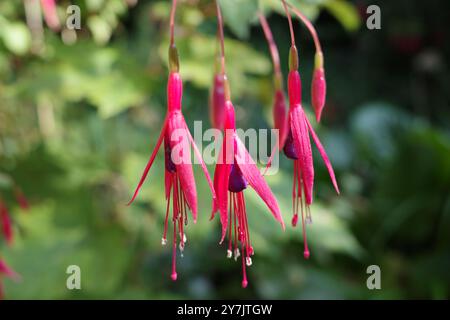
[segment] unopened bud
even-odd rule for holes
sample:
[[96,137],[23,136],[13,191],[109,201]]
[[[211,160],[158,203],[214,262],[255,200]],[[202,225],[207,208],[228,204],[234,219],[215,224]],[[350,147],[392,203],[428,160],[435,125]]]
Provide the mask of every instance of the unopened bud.
[[227,252],[227,258],[232,258],[232,251],[228,249]]
[[161,245],[164,246],[167,244],[167,239],[166,238],[162,238],[161,241]]
[[249,268],[252,264],[252,259],[249,257],[247,257],[246,260],[246,264]]
[[311,87],[311,91],[312,103],[315,113],[317,122],[320,122],[323,109],[325,105],[326,97],[326,84],[325,73],[323,67],[317,68],[317,64],[314,71],[313,76]]

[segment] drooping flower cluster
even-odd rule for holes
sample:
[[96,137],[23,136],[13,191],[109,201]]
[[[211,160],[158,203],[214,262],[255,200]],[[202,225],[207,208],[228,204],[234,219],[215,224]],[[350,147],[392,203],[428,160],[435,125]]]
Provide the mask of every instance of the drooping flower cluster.
[[[304,256],[307,260],[310,256],[306,233],[306,224],[312,223],[310,207],[313,201],[314,169],[310,135],[313,139],[324,161],[335,189],[339,195],[339,189],[336,180],[334,172],[328,157],[321,143],[303,109],[302,104],[302,92],[301,79],[298,69],[298,53],[295,43],[295,39],[292,22],[288,7],[293,8],[293,7],[282,0],[288,19],[291,36],[291,45],[289,56],[288,92],[289,100],[288,127],[288,134],[283,149],[285,156],[294,161],[294,169],[292,193],[292,202],[293,212],[292,225],[296,226],[298,222],[299,214],[301,215],[304,246]],[[325,79],[323,76],[323,56],[320,50],[320,62],[319,75],[314,75],[312,86],[312,92],[317,95],[313,98],[313,104],[316,114],[318,122],[322,114],[323,104],[314,105],[314,101],[323,103],[325,99]],[[306,18],[302,15],[299,15],[303,22]],[[312,27],[308,20],[307,24],[311,29]],[[317,35],[314,30],[314,38],[317,39]],[[294,8],[297,13],[300,12]]]
[[[171,279],[177,280],[176,266],[177,246],[182,254],[186,243],[185,229],[188,219],[187,211],[191,211],[194,222],[197,218],[197,196],[190,158],[190,149],[191,145],[202,167],[212,192],[212,218],[219,212],[221,227],[221,244],[227,238],[227,257],[237,259],[241,256],[242,270],[242,287],[248,287],[247,267],[251,266],[254,249],[251,243],[247,208],[243,191],[249,186],[254,189],[275,219],[284,229],[285,225],[276,199],[245,146],[236,134],[235,110],[230,97],[230,90],[225,65],[225,52],[222,14],[217,0],[218,37],[220,46],[209,103],[210,119],[213,127],[222,131],[223,139],[214,174],[214,183],[211,183],[207,169],[188,129],[181,111],[182,91],[182,82],[179,73],[178,53],[174,43],[174,18],[177,0],[173,0],[170,23],[171,39],[169,51],[169,74],[167,98],[167,113],[159,139],[130,202],[134,201],[155,159],[157,152],[164,140],[165,160],[165,192],[167,204],[162,244],[166,244],[169,220],[171,218],[173,225],[173,257]],[[319,123],[325,105],[326,85],[322,50],[315,29],[302,13],[293,6],[282,0],[288,19],[291,38],[291,45],[289,57],[289,73],[287,83],[290,109],[286,110],[282,75],[278,50],[269,26],[263,14],[259,12],[259,19],[268,43],[274,66],[274,92],[273,107],[274,127],[278,130],[277,149],[282,150],[288,159],[293,160],[292,206],[293,213],[292,225],[296,226],[301,216],[304,244],[304,257],[309,258],[310,254],[306,237],[306,224],[312,223],[310,207],[313,201],[314,169],[310,136],[313,139],[325,163],[336,191],[339,191],[331,163],[302,106],[301,79],[298,70],[298,53],[296,48],[290,9],[298,16],[312,34],[316,45],[315,68],[311,86],[312,105]]]

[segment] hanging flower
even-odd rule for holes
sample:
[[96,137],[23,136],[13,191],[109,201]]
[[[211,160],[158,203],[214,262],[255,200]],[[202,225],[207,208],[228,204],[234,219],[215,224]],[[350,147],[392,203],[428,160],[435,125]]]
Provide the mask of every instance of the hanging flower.
[[313,201],[314,170],[310,136],[312,137],[326,165],[334,187],[339,195],[339,189],[336,180],[334,172],[328,157],[321,143],[309,121],[305,113],[301,104],[301,80],[299,72],[297,71],[298,63],[297,49],[293,46],[290,51],[290,72],[288,78],[288,90],[290,105],[288,118],[289,120],[289,133],[283,150],[286,156],[294,161],[294,169],[292,193],[292,198],[293,214],[292,225],[296,226],[298,219],[298,214],[301,213],[304,244],[304,257],[309,259],[310,253],[307,242],[306,229],[305,224],[312,223],[310,208],[309,208]]
[[[152,165],[158,151],[164,139],[165,159],[165,191],[167,206],[162,241],[162,245],[166,245],[169,216],[172,220],[173,228],[173,246],[172,269],[171,277],[174,282],[177,278],[176,263],[177,242],[179,242],[179,249],[182,254],[187,240],[185,231],[188,221],[187,211],[190,209],[194,223],[197,221],[197,197],[196,186],[192,169],[190,147],[192,147],[197,158],[201,164],[203,171],[211,189],[213,196],[213,200],[215,200],[215,194],[209,174],[187,126],[181,110],[182,106],[182,95],[183,87],[181,78],[178,72],[179,69],[177,49],[172,45],[169,50],[170,70],[167,89],[167,113],[159,138],[132,198],[129,203],[130,204],[134,201]],[[172,210],[171,218],[170,216],[170,207]]]
[[221,244],[228,234],[228,244],[227,257],[230,258],[234,255],[235,260],[242,255],[242,271],[243,275],[242,286],[247,287],[248,282],[246,272],[246,267],[251,266],[252,262],[251,257],[254,253],[250,238],[245,200],[243,191],[250,185],[265,203],[277,221],[281,224],[284,230],[284,222],[281,216],[277,201],[268,186],[255,163],[236,133],[234,108],[230,100],[227,100],[225,104],[226,115],[224,127],[225,135],[219,156],[219,160],[216,166],[214,178],[214,185],[216,192],[217,200],[213,208],[213,218],[216,211],[220,211],[220,219],[222,227],[222,231]]

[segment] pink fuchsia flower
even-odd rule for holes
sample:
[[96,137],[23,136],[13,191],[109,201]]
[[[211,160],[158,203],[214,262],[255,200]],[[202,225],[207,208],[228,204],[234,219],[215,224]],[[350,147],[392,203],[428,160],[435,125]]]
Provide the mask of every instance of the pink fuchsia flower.
[[242,255],[242,271],[243,275],[242,286],[247,287],[248,283],[246,271],[246,266],[251,266],[252,262],[251,257],[254,253],[250,238],[245,200],[243,191],[250,185],[264,202],[276,220],[281,224],[284,230],[284,224],[277,201],[264,179],[254,161],[239,138],[236,133],[235,118],[234,108],[231,101],[227,100],[225,105],[226,114],[224,127],[225,131],[225,135],[219,156],[219,160],[216,166],[214,177],[214,186],[216,191],[217,201],[213,206],[212,219],[217,210],[219,211],[222,228],[221,244],[228,234],[228,244],[227,257],[230,258],[234,255],[235,260]]
[[224,137],[215,170],[214,179],[214,187],[216,191],[217,200],[213,204],[212,219],[219,210],[222,229],[221,244],[228,233],[228,246],[227,255],[230,259],[234,255],[235,259],[242,255],[242,269],[243,275],[242,286],[247,288],[248,282],[246,272],[246,267],[252,264],[251,256],[255,253],[251,244],[247,217],[247,213],[243,191],[250,185],[265,203],[277,221],[279,221],[284,229],[284,222],[281,216],[277,201],[271,191],[245,147],[236,134],[235,115],[234,107],[231,102],[229,85],[226,77],[224,36],[222,14],[217,0],[216,5],[220,46],[221,73],[223,74],[225,94],[225,101]]
[[4,294],[3,285],[2,281],[4,277],[10,278],[16,281],[20,280],[20,276],[7,265],[4,260],[0,258],[0,300],[2,300],[4,298]]
[[0,200],[0,216],[2,227],[2,231],[5,239],[8,244],[11,245],[13,240],[13,232],[12,228],[11,219],[7,208],[5,204]]
[[44,14],[44,18],[48,27],[56,31],[60,29],[60,22],[57,13],[55,0],[41,0],[42,9]]
[[187,211],[190,209],[194,223],[197,221],[197,195],[196,186],[191,163],[190,148],[192,147],[196,156],[200,163],[213,195],[213,201],[215,201],[215,193],[210,176],[186,124],[181,110],[182,106],[182,97],[183,87],[181,78],[178,72],[178,54],[175,47],[171,46],[169,52],[171,64],[171,71],[169,75],[167,90],[167,112],[160,135],[142,176],[132,198],[129,203],[130,204],[134,201],[150,170],[159,149],[164,140],[165,158],[165,191],[167,206],[162,241],[162,245],[167,244],[167,234],[170,212],[171,207],[171,218],[173,226],[173,253],[171,278],[175,281],[177,279],[176,264],[177,241],[179,241],[179,248],[182,254],[185,246],[186,240],[185,228],[188,220]]
[[293,45],[290,52],[290,72],[288,78],[288,90],[290,106],[289,111],[289,133],[284,148],[284,152],[286,156],[294,161],[294,170],[292,194],[293,217],[292,222],[293,226],[297,225],[299,210],[301,214],[304,242],[304,254],[305,258],[309,258],[310,252],[308,247],[305,224],[312,222],[309,206],[313,203],[314,170],[310,136],[312,137],[324,161],[335,189],[339,195],[339,189],[336,180],[334,172],[328,157],[321,143],[309,121],[301,105],[301,80],[299,72],[297,71],[298,63],[297,49]]
[[210,108],[210,120],[213,128],[221,130],[223,129],[223,126],[225,114],[225,97],[224,78],[222,73],[217,72],[214,77],[213,86],[210,95],[210,100],[209,104]]

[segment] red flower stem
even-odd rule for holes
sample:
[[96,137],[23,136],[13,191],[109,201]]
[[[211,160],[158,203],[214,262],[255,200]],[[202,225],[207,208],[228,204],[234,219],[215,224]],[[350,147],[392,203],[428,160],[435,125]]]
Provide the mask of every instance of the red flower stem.
[[246,209],[245,199],[243,193],[242,196],[242,203],[244,215],[244,219],[246,232],[246,245],[247,257],[251,256],[250,255],[250,248],[251,246],[249,229],[248,224],[247,214]]
[[177,4],[177,0],[172,0],[172,4],[170,16],[170,46],[172,47],[174,44],[174,30],[175,22],[174,24],[175,18],[176,8]]
[[241,246],[242,254],[242,272],[243,274],[242,287],[245,288],[247,287],[248,283],[246,271],[246,264],[244,254],[244,245],[243,242]]
[[173,281],[177,280],[176,263],[176,256],[177,246],[176,221],[177,220],[173,221],[173,243],[172,262],[172,272],[171,277]]
[[219,38],[220,42],[221,52],[221,70],[223,75],[226,75],[225,60],[225,52],[224,37],[223,24],[223,20],[218,0],[216,0],[216,7],[218,23]]
[[299,10],[289,3],[287,3],[287,5],[300,19],[307,28],[313,38],[315,44],[316,52],[318,53],[322,53],[322,50],[318,35],[316,30],[312,23],[308,20],[304,14],[299,11],[301,10]]
[[282,89],[282,74],[280,64],[280,59],[278,49],[273,37],[271,30],[266,18],[262,12],[259,12],[259,19],[265,36],[268,43],[273,63],[275,76],[276,89]]
[[290,31],[291,39],[291,46],[294,47],[295,47],[295,36],[293,28],[292,20],[291,15],[289,11],[288,7],[285,0],[282,0],[283,5],[288,19]]

